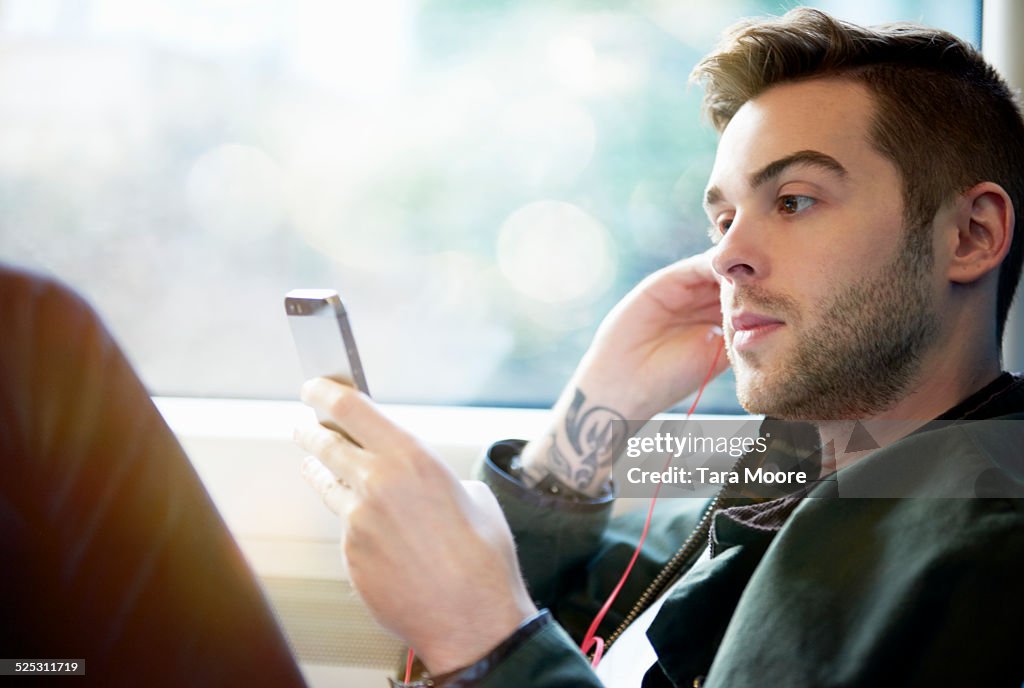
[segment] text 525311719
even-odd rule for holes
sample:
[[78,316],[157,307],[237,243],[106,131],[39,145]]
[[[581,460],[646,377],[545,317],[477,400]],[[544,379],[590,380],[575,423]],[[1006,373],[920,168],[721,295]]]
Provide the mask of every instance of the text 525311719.
[[85,675],[85,659],[0,659],[0,676],[29,675]]

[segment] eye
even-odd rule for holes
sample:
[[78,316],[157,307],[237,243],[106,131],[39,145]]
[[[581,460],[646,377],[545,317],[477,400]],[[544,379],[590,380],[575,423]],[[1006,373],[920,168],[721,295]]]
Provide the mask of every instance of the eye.
[[713,244],[718,242],[731,226],[732,222],[732,218],[724,218],[709,226],[707,231],[709,237]]
[[785,195],[778,198],[778,210],[784,214],[792,215],[806,210],[817,203],[816,199],[807,196],[797,195]]

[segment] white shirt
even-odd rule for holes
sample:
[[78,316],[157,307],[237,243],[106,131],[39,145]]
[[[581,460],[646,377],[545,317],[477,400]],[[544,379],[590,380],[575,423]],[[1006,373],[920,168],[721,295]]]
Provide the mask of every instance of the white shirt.
[[[656,599],[654,603],[626,628],[602,659],[595,671],[602,683],[610,688],[639,688],[646,673],[657,660],[657,655],[646,634],[654,620],[674,586],[672,586]],[[710,549],[706,547],[698,560],[676,585],[686,579],[693,570],[705,566],[710,560]]]

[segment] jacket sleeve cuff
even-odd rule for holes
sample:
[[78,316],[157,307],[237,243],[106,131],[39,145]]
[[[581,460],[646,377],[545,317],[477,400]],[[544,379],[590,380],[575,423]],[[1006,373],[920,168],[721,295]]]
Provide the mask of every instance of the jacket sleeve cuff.
[[544,609],[523,623],[505,640],[483,658],[470,666],[442,675],[433,678],[433,685],[437,688],[463,688],[476,685],[484,678],[498,665],[505,660],[533,636],[554,621],[549,611]]
[[534,507],[579,513],[595,513],[610,507],[614,498],[614,493],[610,486],[597,496],[591,497],[580,493],[554,479],[549,480],[534,488],[528,487],[523,483],[513,465],[527,442],[521,440],[505,440],[494,443],[487,451],[484,459],[477,472],[479,478],[488,485],[498,498],[507,497]]
[[[570,638],[545,609],[527,621],[485,657],[468,667],[412,685],[436,688],[495,688],[511,686],[530,686],[534,688],[600,688],[601,684],[587,662]],[[395,687],[404,685],[392,682]]]

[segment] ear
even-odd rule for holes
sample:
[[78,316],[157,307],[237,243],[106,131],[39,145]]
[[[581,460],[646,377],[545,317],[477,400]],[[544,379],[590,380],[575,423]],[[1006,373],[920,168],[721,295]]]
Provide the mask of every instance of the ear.
[[952,282],[964,284],[973,282],[998,269],[1010,248],[1015,220],[1013,204],[1005,190],[998,184],[991,182],[981,182],[961,194],[957,203],[956,222],[957,235],[953,252],[948,266],[948,277]]

